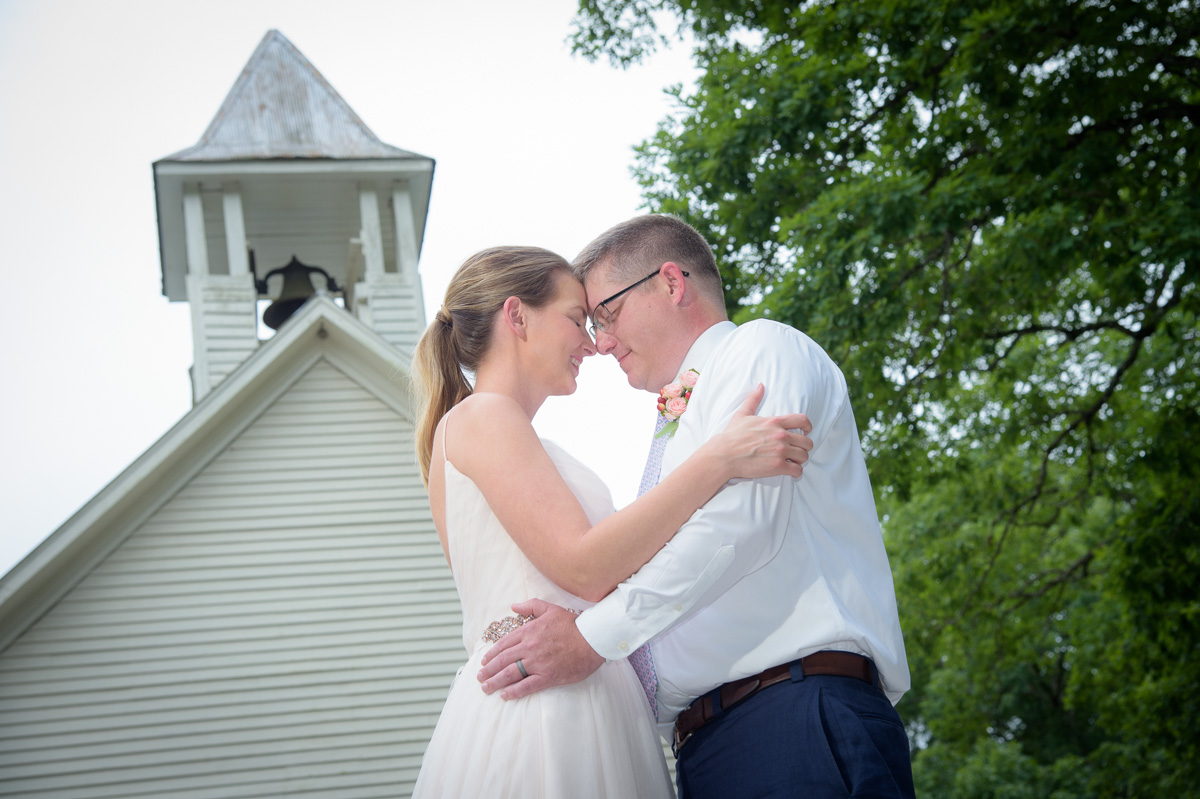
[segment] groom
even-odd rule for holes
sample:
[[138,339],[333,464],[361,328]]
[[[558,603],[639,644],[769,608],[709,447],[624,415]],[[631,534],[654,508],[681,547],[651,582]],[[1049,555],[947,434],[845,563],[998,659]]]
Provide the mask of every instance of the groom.
[[695,386],[660,457],[652,451],[644,483],[653,484],[724,426],[745,395],[760,381],[767,387],[760,414],[780,414],[802,408],[811,420],[813,446],[803,477],[734,481],[704,506],[652,560],[594,607],[577,616],[536,599],[515,607],[538,618],[502,639],[488,655],[479,677],[485,689],[510,699],[583,679],[607,659],[632,658],[663,731],[675,740],[679,791],[682,798],[741,796],[913,796],[907,734],[893,706],[910,684],[891,575],[845,381],[833,361],[807,335],[767,319],[736,326],[726,319],[721,280],[711,249],[694,229],[672,216],[646,215],[618,225],[601,235],[578,256],[573,267],[585,286],[598,352],[615,357],[633,387],[654,393],[694,369]]

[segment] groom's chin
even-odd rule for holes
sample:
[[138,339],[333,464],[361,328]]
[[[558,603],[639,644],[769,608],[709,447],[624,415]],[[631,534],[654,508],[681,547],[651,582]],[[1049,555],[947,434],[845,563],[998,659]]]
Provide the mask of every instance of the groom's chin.
[[635,389],[642,389],[641,381],[631,372],[627,369],[624,363],[619,361],[618,366],[623,372],[629,386]]
[[647,391],[651,391],[646,382],[645,378],[634,373],[630,373],[626,372],[626,378],[629,386],[636,390]]

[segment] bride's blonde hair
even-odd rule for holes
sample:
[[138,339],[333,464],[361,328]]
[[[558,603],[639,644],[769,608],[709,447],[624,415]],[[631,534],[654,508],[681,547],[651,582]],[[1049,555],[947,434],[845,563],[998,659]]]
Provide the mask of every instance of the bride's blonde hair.
[[434,437],[438,423],[448,411],[472,393],[472,387],[465,373],[476,370],[490,346],[494,319],[508,297],[516,297],[531,308],[543,308],[555,297],[557,290],[556,274],[561,273],[574,280],[568,262],[553,252],[535,247],[498,247],[481,251],[466,260],[453,277],[447,289],[444,302],[416,346],[412,371],[417,414],[416,447],[423,481],[427,486]]

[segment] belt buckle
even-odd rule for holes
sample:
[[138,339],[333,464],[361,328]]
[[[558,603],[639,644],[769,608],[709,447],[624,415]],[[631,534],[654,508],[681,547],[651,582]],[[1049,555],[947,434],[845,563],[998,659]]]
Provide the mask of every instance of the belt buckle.
[[681,736],[679,728],[676,726],[673,737],[672,748],[672,752],[677,760],[679,757],[679,752],[692,736],[693,732],[691,730],[686,734]]

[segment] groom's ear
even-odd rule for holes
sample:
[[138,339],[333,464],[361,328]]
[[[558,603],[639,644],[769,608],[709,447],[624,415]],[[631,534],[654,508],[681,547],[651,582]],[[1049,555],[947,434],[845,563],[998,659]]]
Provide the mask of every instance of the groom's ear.
[[673,302],[678,305],[688,294],[686,281],[681,267],[675,263],[668,261],[663,264],[660,271]]
[[526,310],[523,303],[518,297],[511,296],[506,299],[502,308],[502,318],[505,324],[523,341],[526,337]]

